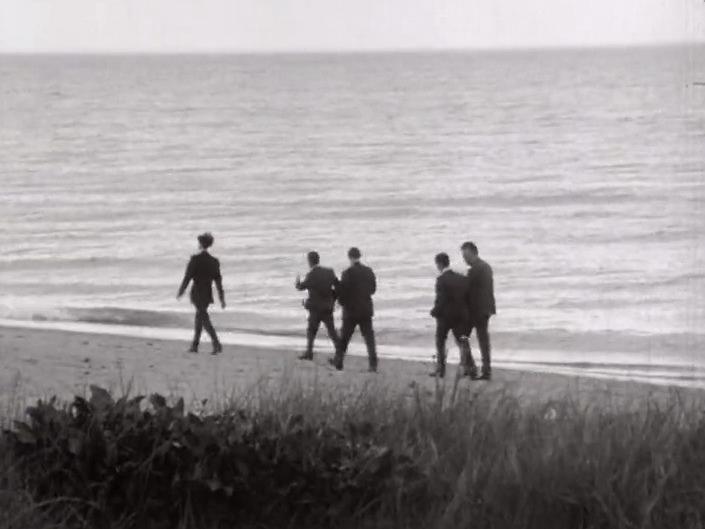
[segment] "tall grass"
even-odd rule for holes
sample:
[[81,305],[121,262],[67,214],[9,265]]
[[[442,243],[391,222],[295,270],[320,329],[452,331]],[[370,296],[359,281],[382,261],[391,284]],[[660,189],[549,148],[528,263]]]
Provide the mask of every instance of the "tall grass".
[[[165,455],[158,465],[155,453],[124,453],[136,465],[161,475],[168,471],[164,465],[180,465],[180,472],[191,472],[194,467],[184,459],[196,455],[217,463],[218,486],[164,491],[170,503],[161,507],[166,525],[142,514],[150,507],[135,499],[121,503],[119,514],[87,476],[85,486],[71,486],[70,493],[45,485],[63,471],[81,477],[83,455],[78,447],[57,446],[52,439],[18,443],[17,434],[5,433],[0,440],[3,455],[0,478],[0,529],[31,527],[205,527],[336,527],[524,529],[691,529],[705,528],[705,418],[699,402],[681,400],[676,392],[666,399],[650,398],[637,405],[622,408],[603,402],[580,404],[570,399],[525,403],[507,394],[474,396],[463,388],[439,389],[431,396],[415,390],[408,395],[391,394],[376,386],[354,394],[337,394],[321,387],[282,383],[220,403],[217,409],[195,413],[193,420],[206,426],[196,434],[206,447]],[[56,437],[84,428],[84,439],[93,439],[95,427],[125,436],[124,428],[143,428],[155,449],[184,431],[145,419],[161,414],[170,421],[189,421],[179,402],[169,407],[158,397],[149,407],[141,403],[138,416],[117,426],[103,418],[62,425]],[[97,390],[94,414],[118,407]],[[233,463],[250,467],[238,475],[219,470]],[[116,470],[105,467],[101,479],[113,479]],[[272,489],[272,482],[280,486],[283,478],[289,492]],[[273,475],[284,470],[296,470],[288,477]],[[212,459],[214,449],[226,459]],[[59,422],[76,415],[75,408]],[[112,518],[100,517],[111,508]],[[165,519],[167,510],[177,518]]]

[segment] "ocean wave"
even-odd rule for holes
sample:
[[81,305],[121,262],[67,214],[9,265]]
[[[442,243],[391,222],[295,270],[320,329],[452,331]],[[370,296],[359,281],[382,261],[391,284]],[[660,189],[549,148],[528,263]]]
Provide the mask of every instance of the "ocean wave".
[[[191,311],[167,311],[104,306],[106,307],[75,307],[9,314],[3,315],[8,319],[21,321],[28,319],[35,322],[72,322],[103,325],[126,326],[150,328],[171,328],[186,329],[191,327],[193,323],[193,315]],[[268,329],[251,325],[234,325],[226,320],[216,322],[219,329],[228,332],[241,332],[254,335],[269,336],[288,336],[293,337],[302,334],[286,329]],[[229,314],[236,319],[237,315]]]
[[[571,366],[577,369],[592,369],[599,365],[609,364],[625,370],[645,368],[658,368],[669,365],[699,366],[705,362],[699,358],[705,343],[705,333],[640,333],[621,331],[582,330],[555,328],[539,328],[516,330],[504,328],[499,323],[492,331],[493,348],[497,357],[515,363],[525,365],[540,363],[545,366]],[[107,306],[98,307],[33,308],[0,310],[0,317],[17,321],[84,323],[108,326],[124,326],[146,328],[190,330],[193,324],[192,308],[186,306],[181,310],[165,310]],[[219,331],[241,333],[265,337],[287,337],[301,340],[305,335],[305,313],[295,319],[274,315],[230,308],[225,312],[213,311],[214,322]],[[392,322],[378,317],[376,324],[378,342],[402,349],[407,347],[427,351],[427,357],[433,353],[433,329],[430,325],[424,328],[412,326],[406,318],[396,318]],[[475,335],[471,339],[473,350],[477,349]],[[456,352],[450,340],[448,346],[452,355]],[[322,335],[319,343],[327,342]],[[341,317],[336,312],[336,321]]]
[[69,319],[74,321],[90,323],[112,324],[155,327],[182,327],[188,324],[192,321],[192,316],[184,313],[170,312],[163,312],[151,310],[130,309],[111,307],[100,307],[96,308],[73,308],[65,309]]
[[678,375],[685,369],[692,373],[698,373],[705,374],[705,366],[697,366],[685,363],[672,363],[658,362],[650,363],[628,362],[600,362],[578,361],[544,361],[522,360],[513,360],[512,364],[532,366],[555,367],[561,367],[570,368],[578,370],[589,370],[597,372],[609,372],[604,370],[627,372],[666,372],[673,373],[668,376],[687,376],[685,375]]

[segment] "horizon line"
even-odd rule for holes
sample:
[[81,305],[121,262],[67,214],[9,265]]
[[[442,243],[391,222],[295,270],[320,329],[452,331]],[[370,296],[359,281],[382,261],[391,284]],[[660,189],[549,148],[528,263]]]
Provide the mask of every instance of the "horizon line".
[[705,46],[705,39],[700,40],[683,40],[654,42],[583,44],[555,44],[521,46],[517,45],[497,46],[441,47],[358,48],[284,49],[214,49],[148,50],[144,49],[124,50],[110,49],[102,50],[54,49],[38,50],[0,50],[0,55],[45,56],[131,56],[220,55],[339,55],[439,53],[536,52],[592,50],[635,49],[694,47]]

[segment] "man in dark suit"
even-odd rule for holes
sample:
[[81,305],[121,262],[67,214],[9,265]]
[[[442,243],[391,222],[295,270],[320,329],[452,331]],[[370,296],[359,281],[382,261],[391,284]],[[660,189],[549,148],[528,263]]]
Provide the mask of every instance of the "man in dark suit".
[[469,351],[469,339],[470,317],[467,302],[467,293],[468,283],[465,277],[450,269],[450,261],[447,253],[438,253],[434,259],[439,272],[436,282],[436,296],[434,305],[431,311],[431,316],[435,318],[437,323],[436,334],[437,366],[435,371],[430,374],[433,376],[444,377],[446,368],[446,344],[448,333],[452,331],[460,350],[462,362],[471,362],[464,367],[472,374],[476,369]]
[[[472,331],[472,328],[476,329],[477,336],[482,356],[482,371],[481,380],[491,380],[491,349],[489,333],[489,318],[496,313],[496,308],[493,281],[493,271],[490,265],[480,258],[477,246],[472,242],[465,242],[461,247],[462,254],[465,261],[470,267],[467,274],[468,286],[468,305],[471,321],[471,327],[468,334]],[[467,355],[471,355],[469,348]]]
[[295,284],[296,290],[308,290],[308,299],[303,303],[309,314],[307,333],[307,350],[299,358],[303,360],[313,360],[313,346],[315,338],[321,323],[325,325],[329,337],[338,352],[339,344],[339,339],[334,325],[333,314],[338,279],[332,269],[320,266],[320,256],[316,251],[308,252],[307,258],[310,270],[302,282],[298,276]]
[[330,363],[338,370],[342,370],[344,357],[353,334],[356,327],[359,326],[367,348],[369,367],[369,372],[376,372],[378,363],[377,359],[375,339],[372,321],[374,313],[372,297],[376,291],[376,278],[372,269],[360,262],[361,253],[358,248],[352,247],[348,252],[350,267],[343,272],[338,289],[338,300],[343,309],[343,321],[339,348],[334,358],[330,359]]
[[211,339],[214,355],[222,352],[222,347],[210,320],[208,309],[209,305],[213,303],[212,283],[215,282],[222,309],[226,308],[219,261],[209,254],[208,250],[215,240],[209,232],[198,236],[199,253],[191,257],[186,269],[184,277],[177,294],[177,299],[181,298],[190,282],[193,281],[190,295],[191,301],[196,310],[194,326],[194,335],[192,345],[188,352],[197,353],[202,330],[204,327]]

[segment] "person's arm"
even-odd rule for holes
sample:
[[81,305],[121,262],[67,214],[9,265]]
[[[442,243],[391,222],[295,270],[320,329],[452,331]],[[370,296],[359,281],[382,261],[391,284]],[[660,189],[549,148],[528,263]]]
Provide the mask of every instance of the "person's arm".
[[226,306],[224,291],[222,281],[222,276],[220,268],[220,263],[216,258],[215,263],[215,275],[214,279],[216,286],[217,291],[222,308],[225,308]]
[[370,269],[371,282],[370,289],[370,295],[374,295],[376,293],[377,285],[376,281],[376,277],[373,271]]
[[430,313],[432,317],[437,318],[440,316],[442,309],[446,304],[444,288],[443,290],[441,283],[441,278],[439,277],[436,281],[436,285],[435,289],[436,295],[434,305]]
[[482,269],[485,280],[488,283],[492,281],[493,273],[492,267],[487,263],[485,261]]
[[349,273],[346,269],[342,274],[339,282],[337,283],[336,288],[337,298],[340,305],[343,306],[347,303],[348,298],[349,284]]
[[177,293],[177,299],[181,297],[184,293],[187,288],[189,283],[193,276],[193,267],[192,260],[189,260],[186,269],[183,279]]
[[304,279],[305,280],[301,281],[300,276],[297,276],[295,284],[295,288],[300,291],[305,290],[309,288],[309,274],[307,274]]
[[335,273],[331,269],[332,279],[332,284],[331,288],[332,292],[332,296],[334,301],[339,298],[340,292],[340,282],[337,277]]
[[490,311],[492,314],[496,314],[496,303],[494,289],[494,283],[493,272],[492,268],[488,264],[488,291],[490,298]]
[[469,309],[472,308],[473,285],[474,277],[472,267],[468,271],[466,278],[466,285],[465,298],[466,304]]

